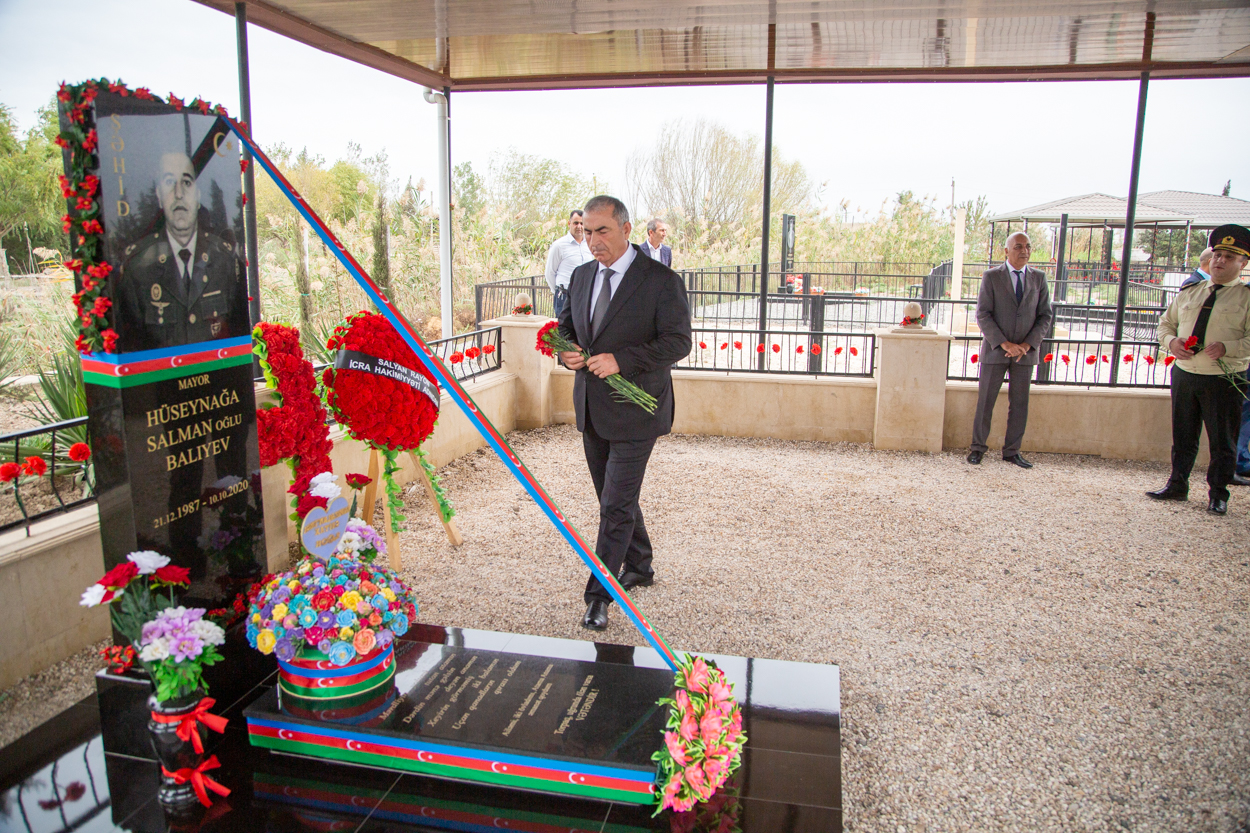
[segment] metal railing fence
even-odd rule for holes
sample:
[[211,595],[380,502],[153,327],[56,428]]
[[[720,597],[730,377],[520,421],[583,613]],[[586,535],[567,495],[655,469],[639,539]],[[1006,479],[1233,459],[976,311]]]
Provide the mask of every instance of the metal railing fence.
[[[90,460],[83,462],[72,461],[68,456],[70,446],[80,438],[88,421],[85,416],[0,435],[0,464],[12,463],[23,468],[28,458],[39,458],[46,465],[46,472],[40,475],[19,472],[0,486],[0,532],[24,525],[29,536],[32,522],[90,503],[96,500]],[[48,493],[56,503],[42,508],[27,507],[30,502],[46,503]],[[40,487],[46,483],[46,492]],[[23,488],[27,496],[23,500]]]
[[690,354],[675,365],[674,370],[695,370],[823,376],[872,377],[875,364],[875,337],[869,333],[817,331],[789,329],[766,330],[762,339],[759,330],[747,327],[693,327],[692,332],[694,344]]

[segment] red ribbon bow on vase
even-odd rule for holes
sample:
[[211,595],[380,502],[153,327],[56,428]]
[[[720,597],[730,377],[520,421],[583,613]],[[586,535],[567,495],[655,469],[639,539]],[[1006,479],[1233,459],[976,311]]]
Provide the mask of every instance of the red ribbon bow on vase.
[[220,768],[220,763],[214,754],[194,769],[188,767],[172,772],[162,766],[162,773],[166,776],[174,779],[176,783],[180,785],[190,782],[201,804],[209,808],[213,804],[207,794],[207,790],[211,790],[221,796],[228,796],[232,791],[203,773],[209,770]]
[[150,715],[155,722],[166,724],[179,723],[176,733],[179,739],[185,742],[189,740],[197,754],[203,754],[204,748],[200,734],[196,729],[196,723],[203,723],[207,728],[223,734],[229,720],[220,716],[210,714],[206,712],[215,705],[215,699],[204,697],[191,712],[182,715],[166,716],[154,712]]

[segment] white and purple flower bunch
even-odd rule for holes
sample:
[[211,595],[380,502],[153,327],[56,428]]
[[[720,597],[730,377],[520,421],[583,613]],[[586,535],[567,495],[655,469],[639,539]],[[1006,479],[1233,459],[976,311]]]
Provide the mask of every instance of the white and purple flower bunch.
[[352,518],[347,522],[346,530],[337,547],[336,554],[341,557],[352,558],[367,563],[372,562],[377,556],[386,554],[387,550],[383,539],[372,526],[357,518]]
[[157,698],[162,701],[185,696],[201,688],[203,668],[223,659],[215,647],[225,642],[225,632],[220,626],[204,618],[205,609],[178,606],[164,609],[151,621],[143,625],[140,640],[140,658],[153,672],[157,686]]

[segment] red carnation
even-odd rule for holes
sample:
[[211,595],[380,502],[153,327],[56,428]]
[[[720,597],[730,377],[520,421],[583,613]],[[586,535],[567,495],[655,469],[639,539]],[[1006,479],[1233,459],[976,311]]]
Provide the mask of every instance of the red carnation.
[[701,349],[707,350],[707,345],[705,342],[701,341],[697,343],[699,347]]
[[1070,357],[1066,354],[1061,355],[1061,359],[1065,366],[1070,363]]
[[834,355],[839,355],[843,352],[843,348],[839,346],[839,347],[835,348]]
[[859,351],[856,347],[853,346],[849,348],[849,351],[852,356],[857,356]]
[[1103,363],[1108,363],[1109,365],[1110,361],[1109,359],[1105,354],[1101,356],[1101,359]]
[[43,476],[47,470],[47,465],[43,458],[38,456],[28,456],[22,466],[22,472],[27,475],[34,476]]
[[1191,335],[1185,340],[1184,345],[1185,349],[1190,350],[1198,344],[1198,339],[1196,335]]
[[1095,355],[1091,355],[1087,357],[1085,361],[1087,365],[1093,365],[1097,363],[1097,358]]
[[85,462],[91,457],[91,448],[85,443],[79,442],[73,444],[70,448],[68,454],[71,460],[77,462]]
[[1123,359],[1122,359],[1125,364],[1129,363],[1133,360],[1133,356],[1131,353],[1124,355]]
[[496,349],[494,345],[488,344],[483,346],[482,351],[483,355],[489,355],[494,353]]
[[157,569],[153,575],[153,580],[168,585],[189,585],[189,569],[169,564]]
[[973,353],[970,359],[972,364],[976,364],[979,360],[979,354]]
[[371,483],[372,479],[365,474],[351,473],[346,475],[346,481],[349,487],[356,489],[361,489]]
[[304,518],[315,508],[322,508],[324,509],[328,507],[328,499],[324,497],[320,497],[309,494],[304,494],[299,497],[296,507],[296,513],[300,518]]
[[1153,365],[1156,361],[1154,357],[1147,355],[1144,359],[1148,365]]
[[1047,353],[1042,360],[1046,363],[1051,363],[1054,358],[1054,353]]
[[558,327],[557,321],[550,321],[538,330],[537,337],[536,349],[544,355],[550,357],[554,356],[554,350],[549,346],[545,340],[545,335]]
[[139,574],[138,566],[133,562],[127,559],[110,570],[96,582],[108,589],[123,588]]
[[775,353],[780,353],[781,349],[780,344],[774,343],[772,346],[772,351]]
[[1170,366],[1175,360],[1174,356],[1170,355],[1165,358],[1165,366]]
[[244,159],[240,159],[240,169],[241,173],[245,173],[249,164],[248,160]]
[[822,351],[821,345],[817,344],[813,344],[810,349],[811,355],[820,355]]
[[450,363],[455,364],[461,363],[463,361],[464,357],[463,353],[456,351],[450,354],[449,359]]
[[741,341],[735,341],[733,342],[735,349],[740,350],[742,349],[743,345]]
[[481,351],[476,347],[469,347],[465,352],[465,357],[470,360],[475,360],[481,355]]
[[22,468],[16,462],[7,462],[0,465],[0,482],[10,482],[18,476]]
[[764,353],[766,348],[765,349],[765,345],[761,343],[761,344],[757,345],[757,353]]

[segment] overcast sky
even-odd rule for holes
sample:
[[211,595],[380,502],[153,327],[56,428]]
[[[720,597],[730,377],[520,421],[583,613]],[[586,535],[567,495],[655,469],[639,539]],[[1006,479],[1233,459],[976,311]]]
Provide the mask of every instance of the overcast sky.
[[[862,216],[905,188],[948,204],[953,177],[958,200],[985,194],[996,213],[1091,191],[1127,195],[1137,82],[1054,82],[1050,83],[917,85],[854,84],[777,86],[773,140],[784,156],[801,161],[822,189],[823,204],[832,209],[844,198]],[[197,95],[239,113],[234,18],[186,0],[0,0],[0,30],[6,37],[0,69],[0,103],[10,106],[23,130],[33,124],[36,109],[50,99],[60,81],[105,76],[189,99]],[[738,133],[763,134],[764,87],[752,86],[452,94],[452,160],[485,172],[493,155],[509,149],[556,159],[624,196],[624,161],[633,150],[648,147],[667,119],[711,119]],[[354,140],[367,156],[386,150],[394,179],[436,181],[435,107],[422,101],[420,87],[253,27],[249,28],[254,134],[263,146],[279,142],[336,160]],[[1250,79],[1159,82],[1150,84],[1141,187],[1216,193],[1231,179],[1233,196],[1250,200],[1250,155],[1245,152],[1250,126]]]

